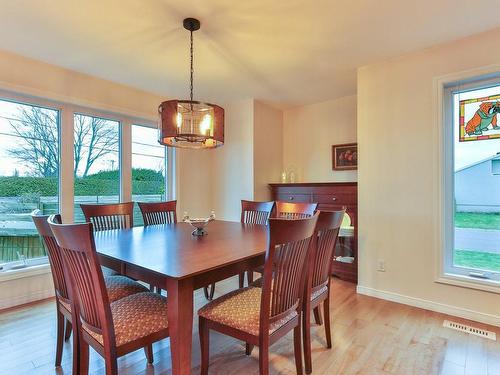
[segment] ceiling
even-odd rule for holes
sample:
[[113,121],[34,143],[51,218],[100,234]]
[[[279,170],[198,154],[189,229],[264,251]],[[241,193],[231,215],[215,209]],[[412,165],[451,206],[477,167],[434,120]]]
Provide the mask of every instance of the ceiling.
[[202,27],[195,35],[195,99],[215,102],[241,98],[256,98],[280,107],[286,107],[322,101],[356,93],[356,68],[383,59],[459,38],[500,26],[497,0],[317,0],[313,1],[283,0],[212,0],[105,0],[0,0],[0,48],[67,68],[172,97],[186,98],[188,94],[189,62],[189,33],[182,28],[182,19],[191,16],[201,19]]

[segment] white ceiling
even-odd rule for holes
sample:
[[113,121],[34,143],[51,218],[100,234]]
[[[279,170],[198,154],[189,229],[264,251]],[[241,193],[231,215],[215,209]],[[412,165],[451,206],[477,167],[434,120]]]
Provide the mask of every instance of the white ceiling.
[[182,28],[182,19],[191,16],[201,19],[202,29],[195,33],[195,98],[215,102],[238,98],[256,98],[282,107],[317,102],[356,93],[356,68],[378,60],[452,40],[500,26],[499,0],[247,0],[119,0],[0,0],[0,48],[57,65],[171,97],[188,97],[188,83],[189,33]]

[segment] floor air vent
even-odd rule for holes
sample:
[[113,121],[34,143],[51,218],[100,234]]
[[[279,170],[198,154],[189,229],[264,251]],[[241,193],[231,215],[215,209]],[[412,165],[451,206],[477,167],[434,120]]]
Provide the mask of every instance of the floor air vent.
[[496,341],[496,333],[494,332],[489,331],[470,326],[451,321],[447,320],[444,320],[443,325],[443,327],[451,328],[452,329],[463,332],[472,334],[481,337]]

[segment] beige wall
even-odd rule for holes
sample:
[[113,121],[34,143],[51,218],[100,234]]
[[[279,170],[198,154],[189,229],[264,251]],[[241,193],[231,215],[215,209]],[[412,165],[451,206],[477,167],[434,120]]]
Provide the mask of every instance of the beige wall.
[[[433,136],[434,114],[433,80],[439,76],[498,63],[500,59],[500,49],[490,48],[500,40],[500,29],[455,42],[403,56],[359,69],[358,74],[358,141],[360,154],[359,175],[359,282],[361,291],[378,295],[383,292],[385,297],[412,301],[425,307],[430,302],[433,308],[455,308],[462,315],[486,321],[500,321],[500,303],[498,294],[442,284],[435,283],[437,254],[439,250],[433,240],[438,186],[439,181],[434,172],[440,145]],[[385,259],[387,272],[376,272],[377,259]]]
[[297,177],[296,182],[325,182],[356,181],[356,171],[332,171],[332,145],[337,144],[356,142],[356,96],[349,96],[338,99],[290,109],[284,111],[283,146],[283,160],[285,168],[295,170]]
[[254,111],[254,132],[253,157],[254,163],[253,167],[254,171],[254,183],[253,200],[262,201],[270,200],[271,196],[268,184],[272,182],[279,182],[281,173],[283,169],[283,112],[255,100]]
[[29,275],[23,274],[23,276],[10,274],[8,275],[0,275],[0,310],[6,308],[28,303],[34,301],[52,297],[54,296],[54,290],[53,281],[48,264],[31,269]]
[[225,112],[225,145],[213,151],[213,162],[211,168],[212,194],[212,204],[218,218],[225,220],[240,221],[240,199],[253,199],[253,149],[254,101],[250,99],[224,104]]

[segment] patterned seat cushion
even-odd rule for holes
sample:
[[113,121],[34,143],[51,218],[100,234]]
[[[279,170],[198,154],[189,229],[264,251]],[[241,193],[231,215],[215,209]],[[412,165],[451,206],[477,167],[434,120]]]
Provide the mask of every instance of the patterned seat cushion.
[[[262,288],[250,286],[245,288],[239,289],[229,293],[207,304],[198,311],[199,315],[204,318],[251,334],[255,336],[259,336],[259,326]],[[271,334],[279,328],[297,316],[296,310],[279,320],[274,322],[270,326],[269,333]]]
[[[116,345],[120,346],[133,341],[150,335],[168,328],[167,309],[167,299],[159,294],[148,292],[144,292],[131,295],[114,302],[110,304],[114,327],[116,340]],[[103,336],[91,331],[83,325],[85,330],[103,346]]]
[[[149,292],[147,288],[141,284],[127,277],[123,276],[105,276],[104,278],[108,294],[109,301],[113,302],[136,293]],[[71,305],[66,301],[60,298],[59,301],[70,313],[71,311]]]
[[109,276],[113,276],[120,275],[119,273],[112,269],[104,266],[101,266],[101,268],[102,272],[105,277]]
[[127,277],[123,276],[105,276],[104,278],[108,294],[109,301],[113,302],[136,293],[149,292],[147,288],[141,284]]

